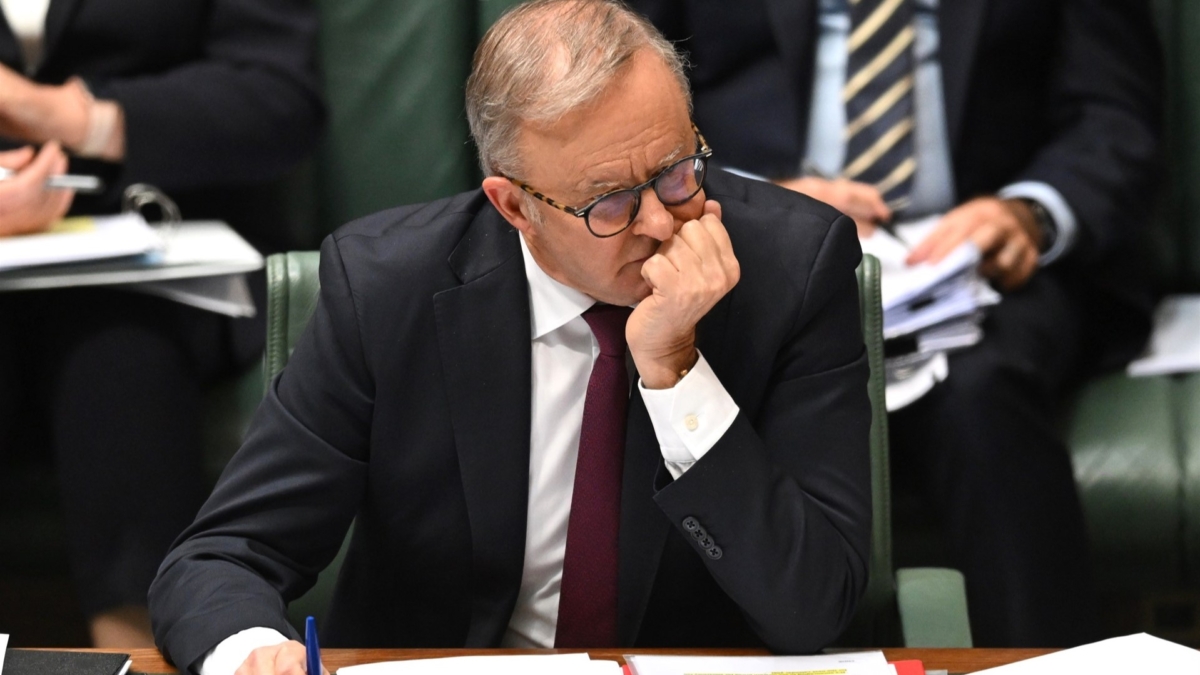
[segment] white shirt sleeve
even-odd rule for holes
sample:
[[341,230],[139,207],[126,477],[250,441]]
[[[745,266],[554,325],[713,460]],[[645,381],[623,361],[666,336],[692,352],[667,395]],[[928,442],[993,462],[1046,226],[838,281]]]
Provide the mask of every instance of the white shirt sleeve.
[[673,388],[658,390],[646,389],[639,379],[638,386],[657,437],[666,467],[673,477],[677,479],[710,450],[731,426],[740,410],[701,354],[696,364]]
[[199,668],[200,675],[233,675],[254,649],[276,645],[290,640],[274,629],[263,627],[256,627],[244,630],[223,640],[204,657]]

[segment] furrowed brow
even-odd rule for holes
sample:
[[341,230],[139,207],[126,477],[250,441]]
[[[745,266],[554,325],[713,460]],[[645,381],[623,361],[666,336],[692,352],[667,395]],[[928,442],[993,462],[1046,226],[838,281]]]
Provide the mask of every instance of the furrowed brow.
[[[597,180],[583,185],[580,189],[580,193],[593,196],[598,196],[619,189],[631,187],[632,186],[624,182],[608,180]],[[662,158],[654,170],[650,175],[655,175],[666,168],[684,153],[684,145],[677,146]]]

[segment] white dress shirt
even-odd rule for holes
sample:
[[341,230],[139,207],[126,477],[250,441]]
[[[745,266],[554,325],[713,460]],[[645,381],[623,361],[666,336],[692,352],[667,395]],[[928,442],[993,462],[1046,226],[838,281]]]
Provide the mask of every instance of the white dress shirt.
[[[516,605],[501,646],[539,649],[553,647],[557,621],[561,579],[584,403],[593,363],[599,354],[599,345],[582,315],[596,300],[553,279],[536,264],[522,236],[521,245],[530,295],[532,376],[529,488],[524,566]],[[647,390],[639,380],[637,388],[647,408],[668,471],[677,479],[706,454],[731,426],[739,410],[702,355],[694,367],[670,390]],[[245,630],[220,642],[201,663],[200,675],[232,675],[253,649],[287,641],[279,632],[262,627]]]
[[26,74],[32,74],[40,62],[44,33],[45,22],[50,0],[0,0],[0,6],[9,25],[21,48]]

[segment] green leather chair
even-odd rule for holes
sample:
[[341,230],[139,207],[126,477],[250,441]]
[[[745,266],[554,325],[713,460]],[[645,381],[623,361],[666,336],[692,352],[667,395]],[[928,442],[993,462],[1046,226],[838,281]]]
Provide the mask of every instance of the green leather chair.
[[[1083,389],[1065,422],[1077,480],[1093,544],[1098,578],[1104,589],[1142,597],[1149,621],[1138,628],[1158,629],[1153,597],[1190,591],[1190,625],[1176,625],[1173,637],[1200,641],[1200,594],[1200,473],[1200,375],[1131,378],[1119,373],[1100,378]],[[1167,98],[1166,187],[1150,242],[1160,287],[1171,292],[1200,292],[1200,157],[1200,45],[1195,38],[1200,29],[1200,4],[1192,0],[1155,0],[1167,69]]]
[[[891,522],[887,426],[883,387],[882,317],[878,261],[867,255],[859,269],[860,307],[870,366],[869,392],[873,411],[870,437],[873,507],[872,555],[869,564],[870,580],[858,614],[839,644],[850,646],[970,647],[971,643],[963,576],[955,570],[932,568],[894,570],[891,555]],[[268,333],[265,369],[269,382],[283,369],[315,306],[319,288],[317,252],[293,252],[268,258]],[[313,589],[289,605],[292,622],[299,625],[306,615],[322,616],[329,602],[346,548],[345,542],[337,558],[319,577]]]

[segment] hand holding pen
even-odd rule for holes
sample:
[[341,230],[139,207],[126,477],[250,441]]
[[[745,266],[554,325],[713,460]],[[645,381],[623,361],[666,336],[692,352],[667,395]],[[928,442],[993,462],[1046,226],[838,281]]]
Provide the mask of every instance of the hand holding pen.
[[63,174],[67,168],[67,157],[57,142],[46,143],[36,154],[31,147],[0,153],[0,167],[10,173],[7,179],[0,180],[0,237],[41,231],[67,213],[74,196],[74,191],[57,189],[46,190],[46,182],[56,175]]

